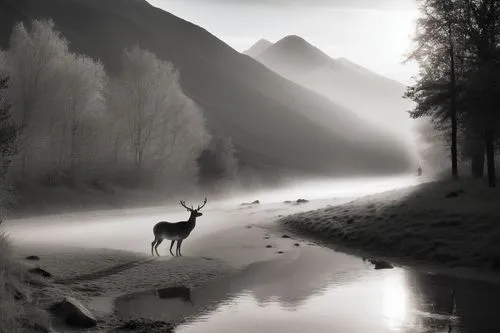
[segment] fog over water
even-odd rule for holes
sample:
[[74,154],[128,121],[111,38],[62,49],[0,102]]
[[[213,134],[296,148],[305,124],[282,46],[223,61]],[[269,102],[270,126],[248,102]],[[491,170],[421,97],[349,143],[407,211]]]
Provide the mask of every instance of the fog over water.
[[[188,254],[191,248],[195,251],[204,252],[203,244],[197,243],[197,239],[225,230],[250,224],[269,223],[277,219],[278,215],[284,215],[348,201],[356,197],[408,186],[417,183],[415,176],[399,176],[397,177],[362,178],[299,181],[273,190],[264,190],[234,194],[227,198],[213,201],[208,198],[207,206],[203,209],[204,215],[199,219],[195,230],[183,246]],[[152,227],[156,222],[164,220],[172,222],[186,220],[189,216],[185,209],[176,203],[164,207],[142,208],[98,211],[27,218],[7,221],[7,232],[14,241],[50,245],[62,245],[79,247],[110,248],[148,253],[152,236]],[[308,204],[300,205],[283,204],[286,200],[294,201],[298,199],[310,200]],[[189,204],[197,205],[203,201],[203,195],[198,198],[183,198]],[[240,204],[252,202],[259,199],[260,204],[253,207],[240,206]]]

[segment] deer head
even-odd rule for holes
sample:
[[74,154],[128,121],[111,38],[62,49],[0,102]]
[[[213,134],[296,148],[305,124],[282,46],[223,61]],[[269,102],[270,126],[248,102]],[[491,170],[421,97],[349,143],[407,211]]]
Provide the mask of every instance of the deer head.
[[186,206],[185,201],[180,201],[180,204],[190,212],[191,214],[190,218],[194,218],[204,215],[200,212],[199,212],[205,205],[207,203],[207,199],[206,197],[202,205],[200,206],[199,204],[198,206],[195,210],[192,205],[191,207]]

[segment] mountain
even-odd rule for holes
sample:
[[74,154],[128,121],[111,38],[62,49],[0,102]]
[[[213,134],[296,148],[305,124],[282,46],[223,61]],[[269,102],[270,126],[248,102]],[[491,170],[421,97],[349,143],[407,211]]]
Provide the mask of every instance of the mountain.
[[252,47],[242,53],[254,58],[259,55],[266,50],[269,46],[273,45],[271,42],[265,39],[261,39],[256,43],[252,46]]
[[411,146],[411,140],[410,135],[412,123],[406,111],[411,109],[411,103],[402,97],[407,87],[400,83],[375,73],[344,58],[334,59],[302,38],[292,35],[285,37],[267,48],[254,58],[280,75],[329,98],[334,102],[353,111],[363,119],[400,136],[403,135]]
[[323,174],[396,172],[405,170],[409,164],[409,158],[405,149],[400,143],[376,128],[362,121],[351,112],[333,103],[326,98],[280,76],[253,59],[236,51],[202,28],[155,7],[142,0],[4,0],[0,4],[0,46],[6,48],[13,25],[19,21],[27,21],[34,18],[52,18],[57,29],[70,41],[72,50],[101,60],[111,75],[120,71],[120,61],[123,50],[137,45],[154,53],[161,59],[170,61],[179,69],[181,84],[186,94],[203,109],[209,130],[213,133],[231,137],[236,146],[242,166],[262,172],[286,170]]

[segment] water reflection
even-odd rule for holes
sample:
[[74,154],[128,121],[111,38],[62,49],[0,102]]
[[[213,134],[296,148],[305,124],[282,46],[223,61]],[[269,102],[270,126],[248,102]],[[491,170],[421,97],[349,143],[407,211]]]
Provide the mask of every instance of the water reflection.
[[382,309],[384,318],[387,324],[387,327],[391,330],[397,330],[404,325],[409,316],[408,312],[410,311],[410,300],[406,287],[403,274],[392,274],[394,275],[389,275],[384,278],[383,287]]
[[455,279],[440,275],[429,275],[397,268],[389,270],[375,270],[372,265],[357,258],[315,247],[299,251],[294,255],[267,262],[255,263],[233,275],[190,290],[192,305],[180,299],[160,299],[157,292],[147,292],[128,295],[116,300],[116,313],[122,317],[134,316],[179,323],[176,333],[200,332],[302,332],[309,330],[315,332],[372,332],[462,332],[469,333],[498,332],[499,317],[496,313],[500,307],[499,296],[500,289],[497,285]]
[[184,286],[180,286],[178,287],[171,287],[159,289],[156,292],[157,296],[161,299],[180,299],[186,302],[192,303],[191,296],[191,289],[188,287]]

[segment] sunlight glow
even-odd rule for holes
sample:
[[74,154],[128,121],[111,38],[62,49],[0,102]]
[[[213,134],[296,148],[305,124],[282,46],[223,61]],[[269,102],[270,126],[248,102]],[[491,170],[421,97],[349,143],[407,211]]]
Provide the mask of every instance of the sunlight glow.
[[405,287],[404,275],[399,274],[387,276],[384,282],[384,292],[383,290],[382,308],[383,316],[389,329],[392,330],[398,330],[403,326],[407,319],[409,308],[409,296]]

